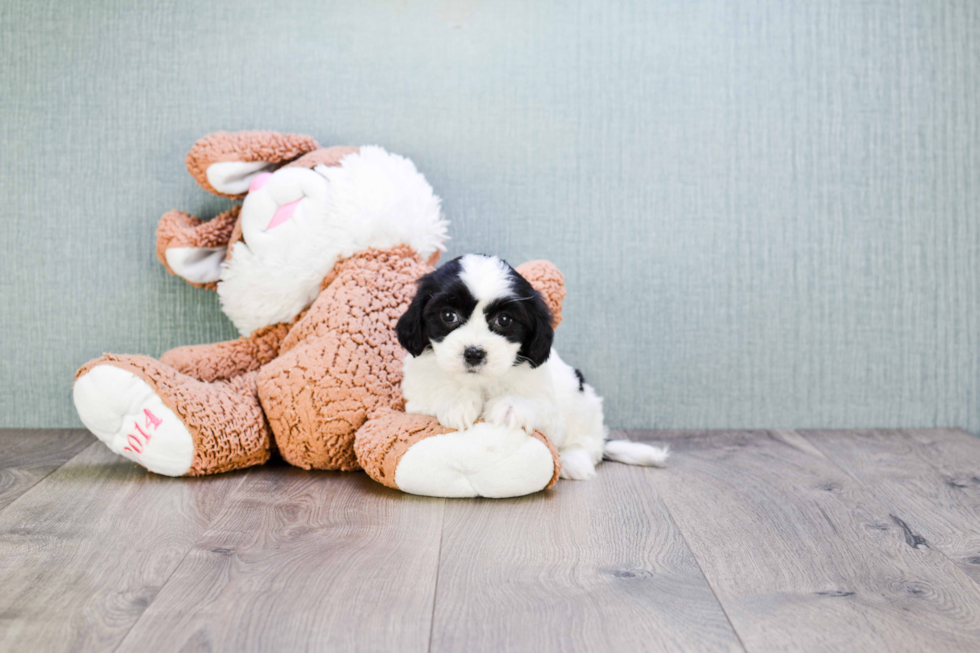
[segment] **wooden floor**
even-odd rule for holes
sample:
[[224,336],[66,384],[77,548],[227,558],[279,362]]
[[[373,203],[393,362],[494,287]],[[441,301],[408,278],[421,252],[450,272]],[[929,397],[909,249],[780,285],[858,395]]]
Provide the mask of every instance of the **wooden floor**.
[[957,430],[879,431],[631,432],[629,437],[669,442],[674,451],[669,469],[659,470],[604,463],[593,482],[562,482],[551,492],[513,500],[443,500],[407,496],[373,483],[364,474],[312,473],[277,464],[198,480],[157,477],[112,454],[82,431],[0,431],[0,650],[5,651],[662,651],[980,651],[980,439]]

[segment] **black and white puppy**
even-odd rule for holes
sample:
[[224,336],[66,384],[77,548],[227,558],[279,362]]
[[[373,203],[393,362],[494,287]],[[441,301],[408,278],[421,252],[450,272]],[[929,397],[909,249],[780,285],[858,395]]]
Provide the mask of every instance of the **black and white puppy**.
[[539,293],[507,263],[493,256],[469,254],[452,260],[419,280],[415,298],[396,326],[399,342],[409,353],[405,360],[402,388],[407,412],[435,416],[444,427],[464,431],[480,418],[499,426],[544,432],[560,451],[563,478],[582,480],[594,477],[596,464],[603,458],[639,465],[661,465],[667,457],[667,450],[628,441],[606,441],[607,431],[603,422],[602,400],[577,370],[563,362],[551,347],[553,339],[552,315]]

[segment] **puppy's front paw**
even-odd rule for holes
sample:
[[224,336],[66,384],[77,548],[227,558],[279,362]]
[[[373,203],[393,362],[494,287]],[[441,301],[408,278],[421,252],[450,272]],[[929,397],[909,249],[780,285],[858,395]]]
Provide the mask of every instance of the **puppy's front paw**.
[[482,398],[477,393],[462,393],[453,401],[448,403],[443,409],[438,412],[437,418],[442,426],[460,431],[469,428],[479,417],[483,408]]
[[521,429],[529,434],[534,431],[536,420],[536,410],[527,401],[518,397],[505,396],[494,399],[488,402],[483,414],[485,420],[495,425],[516,429]]
[[561,467],[560,477],[565,479],[574,480],[588,480],[593,478],[596,474],[595,466],[589,454],[584,449],[570,449],[561,453]]

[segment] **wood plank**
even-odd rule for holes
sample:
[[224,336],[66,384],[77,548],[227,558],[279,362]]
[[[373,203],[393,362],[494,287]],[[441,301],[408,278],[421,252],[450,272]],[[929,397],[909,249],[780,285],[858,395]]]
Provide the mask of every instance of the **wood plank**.
[[111,452],[96,441],[0,513],[0,651],[80,651],[113,649],[123,638],[204,531],[228,495],[244,479],[244,472],[197,479],[172,479],[151,474]]
[[445,500],[416,497],[385,489],[363,474],[312,472],[285,466],[268,466],[256,469],[230,499],[223,512],[193,549],[120,647],[119,651],[171,650],[246,651],[426,651],[428,644]]
[[660,471],[609,463],[602,465],[596,479],[586,482],[560,481],[555,491],[512,500],[467,500],[448,503],[432,636],[432,651],[708,651],[742,651],[742,647],[691,554],[650,482]]
[[907,529],[907,513],[881,500],[833,464],[799,434],[792,432],[705,432],[670,435],[660,432],[649,435],[669,441],[675,452],[669,468],[651,477],[748,651],[888,650],[893,651],[980,651],[980,589],[942,554],[918,543],[917,534]]
[[802,431],[802,435],[837,465],[901,511],[911,529],[926,539],[924,545],[936,548],[948,557],[964,572],[980,584],[980,439],[956,428],[911,431],[891,430],[834,431]]
[[94,437],[82,429],[5,429],[0,431],[0,511],[7,506],[94,441]]

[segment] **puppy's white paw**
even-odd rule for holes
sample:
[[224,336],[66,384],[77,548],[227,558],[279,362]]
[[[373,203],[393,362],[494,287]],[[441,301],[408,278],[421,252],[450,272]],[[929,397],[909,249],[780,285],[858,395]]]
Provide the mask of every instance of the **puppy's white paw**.
[[479,417],[483,408],[482,398],[477,393],[471,392],[459,393],[453,401],[449,402],[438,413],[437,418],[442,426],[459,431],[467,429],[472,426]]
[[487,403],[483,413],[484,419],[492,424],[504,427],[523,430],[529,434],[534,431],[536,420],[536,412],[533,406],[526,400],[518,397],[504,396],[492,400]]
[[585,450],[581,449],[570,449],[560,453],[562,468],[560,474],[561,478],[572,480],[591,480],[596,474],[596,470],[591,458]]

